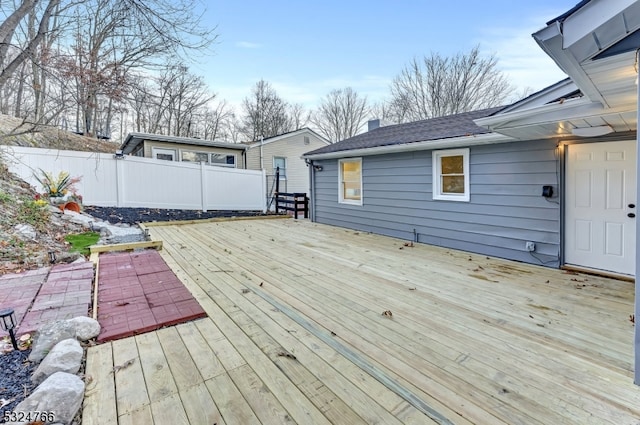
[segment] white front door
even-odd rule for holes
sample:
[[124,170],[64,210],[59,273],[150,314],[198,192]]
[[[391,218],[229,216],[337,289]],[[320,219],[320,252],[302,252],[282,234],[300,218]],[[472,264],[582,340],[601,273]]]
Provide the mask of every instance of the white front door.
[[635,275],[635,214],[637,214],[636,183],[636,141],[625,141],[621,142],[602,142],[568,145],[566,187],[565,264],[573,265],[630,275]]

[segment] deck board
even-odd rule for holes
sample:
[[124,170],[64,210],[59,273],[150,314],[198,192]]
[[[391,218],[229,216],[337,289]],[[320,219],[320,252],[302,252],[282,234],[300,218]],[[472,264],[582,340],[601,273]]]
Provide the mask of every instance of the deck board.
[[[571,273],[418,244],[406,247],[406,241],[297,220],[250,220],[152,227],[153,237],[163,240],[162,256],[210,317],[90,349],[86,373],[104,377],[103,369],[136,360],[101,383],[85,399],[86,424],[98,415],[97,400],[107,400],[106,412],[116,404],[119,423],[228,423],[408,423],[415,424],[436,423],[440,417],[447,423],[544,424],[548,423],[621,424],[636,425],[640,414],[640,389],[632,384],[633,327],[628,318],[633,311],[634,284],[590,275]],[[420,410],[426,406],[435,413],[432,420]],[[393,312],[391,319],[380,314],[386,309]]]

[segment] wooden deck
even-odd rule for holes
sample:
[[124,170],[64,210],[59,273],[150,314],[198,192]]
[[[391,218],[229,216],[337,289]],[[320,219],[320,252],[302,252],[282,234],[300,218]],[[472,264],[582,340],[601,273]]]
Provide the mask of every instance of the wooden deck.
[[297,220],[246,220],[156,227],[150,233],[164,242],[163,257],[207,311],[209,318],[89,348],[86,372],[90,379],[83,409],[83,424],[402,424],[452,423],[457,424],[638,424],[640,420],[640,388],[632,384],[633,283],[576,274],[423,245],[405,246],[405,241]]

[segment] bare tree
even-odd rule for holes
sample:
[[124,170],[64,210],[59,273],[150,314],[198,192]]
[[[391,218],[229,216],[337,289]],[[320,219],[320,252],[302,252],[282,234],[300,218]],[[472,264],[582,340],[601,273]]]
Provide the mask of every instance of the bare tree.
[[305,109],[303,105],[299,103],[289,104],[287,113],[289,118],[289,130],[293,131],[306,127],[311,119],[311,114]]
[[395,122],[407,122],[491,107],[501,105],[513,90],[506,77],[497,67],[496,55],[484,58],[480,56],[479,46],[475,46],[467,53],[460,53],[452,57],[444,57],[436,53],[432,53],[421,60],[414,58],[391,83],[391,100],[388,106]]
[[[51,16],[57,12],[60,4],[60,0],[49,0],[48,2],[42,2],[38,0],[23,0],[18,3],[14,11],[8,15],[6,19],[0,25],[0,89],[7,81],[21,66],[26,60],[35,56],[37,48],[50,30],[49,23]],[[30,34],[24,45],[20,46],[14,43],[14,39],[17,31],[21,23],[28,15],[32,21],[30,27],[34,29]],[[44,3],[44,11],[36,18],[37,8],[41,3]],[[8,56],[12,46],[16,48],[16,54],[11,58]],[[38,19],[38,25],[34,24]]]
[[252,141],[257,140],[262,137],[267,138],[291,131],[291,122],[288,112],[288,104],[282,99],[277,94],[268,82],[261,80],[255,84],[250,96],[243,99],[243,109],[245,114],[243,118],[244,135]]
[[367,98],[359,96],[357,92],[350,87],[342,89],[334,90],[324,97],[313,117],[312,121],[318,128],[321,134],[332,142],[336,142],[356,135],[362,128],[366,121],[367,114],[369,113]]
[[[47,120],[56,119],[59,113],[58,106],[73,101],[76,106],[76,131],[94,135],[98,129],[109,134],[113,116],[125,105],[124,96],[130,93],[129,81],[137,70],[144,69],[148,74],[159,68],[169,56],[172,61],[206,51],[215,38],[212,29],[205,29],[200,24],[200,16],[195,12],[198,0],[16,0],[2,3],[0,15],[5,20],[0,22],[0,91],[3,95],[0,104],[3,112],[8,112],[10,107],[17,115],[27,115],[39,121],[46,113]],[[55,93],[61,98],[51,99],[48,93]],[[65,119],[74,113],[67,109]],[[53,114],[44,109],[54,107]],[[11,78],[11,87],[5,88]],[[9,101],[4,94],[12,96]]]
[[215,140],[219,138],[231,139],[228,129],[230,122],[235,118],[235,114],[229,105],[226,100],[222,100],[212,107],[207,108],[202,118],[203,133],[206,140]]

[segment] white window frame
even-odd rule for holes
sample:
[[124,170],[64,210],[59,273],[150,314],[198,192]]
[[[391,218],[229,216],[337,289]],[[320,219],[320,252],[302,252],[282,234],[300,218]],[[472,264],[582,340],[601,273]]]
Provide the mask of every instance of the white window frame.
[[[209,155],[209,165],[214,166],[224,167],[231,168],[237,168],[237,161],[238,159],[236,154],[230,153],[214,152],[210,152]],[[222,163],[212,161],[213,155],[224,155],[226,160],[226,157],[231,156],[235,159],[233,164]]]
[[[462,148],[460,149],[456,149],[433,151],[432,158],[432,200],[439,200],[463,202],[470,202],[470,184],[469,161],[470,148]],[[443,193],[441,182],[442,172],[440,159],[444,157],[453,156],[460,156],[461,154],[463,158],[464,193],[460,194],[448,193]]]
[[161,154],[172,155],[172,160],[170,161],[176,161],[177,153],[175,149],[160,148],[156,147],[152,147],[152,158],[154,159],[158,159],[156,154]]
[[[202,162],[206,163],[207,165],[209,162],[209,154],[208,152],[192,150],[185,149],[181,149],[183,150],[180,150],[180,161],[183,162],[193,163],[198,164]],[[186,153],[190,153],[202,155],[206,155],[208,160],[204,161],[193,161],[185,160],[184,158],[184,154]]]
[[280,179],[286,179],[287,173],[287,158],[283,156],[273,156],[273,174],[275,177],[276,171],[276,159],[280,159],[284,160],[284,168],[280,168]]
[[[338,162],[338,189],[339,203],[343,204],[356,205],[363,205],[363,185],[362,170],[363,172],[362,163],[362,158],[347,158],[345,159],[340,159]],[[360,200],[346,199],[344,198],[343,185],[343,171],[342,163],[357,162],[360,164]]]

